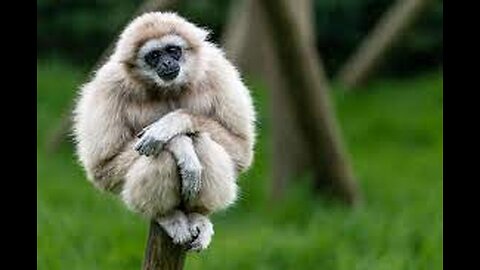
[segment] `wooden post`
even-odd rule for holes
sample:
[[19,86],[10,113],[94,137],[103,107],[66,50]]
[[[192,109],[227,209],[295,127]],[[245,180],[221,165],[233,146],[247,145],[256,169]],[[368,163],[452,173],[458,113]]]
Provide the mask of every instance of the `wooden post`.
[[143,270],[179,270],[183,269],[186,255],[186,250],[180,245],[173,244],[171,239],[164,231],[157,222],[151,220],[143,264]]
[[430,0],[397,0],[393,6],[381,17],[378,23],[340,70],[337,77],[339,82],[348,90],[365,83],[368,78],[381,63],[389,49],[395,45],[402,35],[415,21],[426,7]]
[[[63,140],[69,132],[72,124],[71,113],[72,113],[73,103],[68,106],[68,108],[61,118],[59,123],[46,137],[46,151],[51,153],[57,151],[59,146]],[[174,6],[180,0],[146,0],[133,14],[132,19],[146,12],[159,10],[164,9],[168,9]],[[91,74],[103,64],[108,58],[108,57],[112,52],[116,42],[115,38],[103,52],[90,72],[89,75]]]

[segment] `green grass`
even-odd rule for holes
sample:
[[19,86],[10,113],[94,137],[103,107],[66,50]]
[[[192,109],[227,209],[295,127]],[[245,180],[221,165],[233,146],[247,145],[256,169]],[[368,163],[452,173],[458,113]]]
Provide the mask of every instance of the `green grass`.
[[[310,194],[305,180],[289,187],[288,197],[280,203],[270,205],[267,194],[269,181],[269,121],[265,109],[268,98],[260,86],[252,89],[260,114],[259,128],[260,133],[254,168],[241,179],[242,194],[239,203],[231,209],[214,217],[216,234],[209,249],[202,253],[188,255],[186,269],[390,269],[442,269],[443,237],[443,146],[443,75],[437,73],[423,75],[407,81],[378,81],[357,93],[343,94],[336,92],[333,96],[345,139],[352,157],[354,168],[365,196],[365,205],[354,211]],[[44,150],[45,138],[73,97],[76,89],[85,79],[84,71],[57,61],[41,61],[37,66],[38,83],[37,140],[38,183],[37,188],[37,257],[38,269],[140,269],[147,232],[147,222],[126,210],[118,199],[95,190],[86,180],[72,153],[71,144],[64,144],[58,153],[48,155]]]

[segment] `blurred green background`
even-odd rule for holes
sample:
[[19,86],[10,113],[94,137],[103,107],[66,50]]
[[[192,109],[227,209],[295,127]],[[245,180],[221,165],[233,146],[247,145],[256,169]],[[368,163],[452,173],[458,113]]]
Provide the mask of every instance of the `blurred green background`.
[[[279,203],[271,203],[268,193],[270,189],[270,117],[268,113],[269,94],[263,82],[246,76],[259,113],[258,136],[254,168],[240,178],[241,198],[234,207],[213,217],[216,232],[209,249],[199,254],[189,254],[185,269],[443,269],[443,77],[442,73],[443,35],[443,2],[437,0],[420,19],[391,54],[370,84],[351,93],[344,93],[333,87],[332,97],[358,180],[365,197],[364,206],[354,210],[310,192],[309,182],[300,178],[288,187],[288,195]],[[88,0],[80,1],[38,0],[37,49],[37,262],[38,269],[140,269],[146,241],[148,222],[127,211],[119,200],[110,195],[100,193],[86,181],[84,173],[75,159],[71,142],[62,144],[57,153],[45,152],[45,141],[73,99],[79,86],[86,81],[89,71],[102,52],[125,24],[141,1]],[[332,76],[392,1],[380,0],[337,0],[319,1],[314,4],[317,45],[328,75]],[[214,30],[213,39],[219,42],[231,1],[213,0],[187,1],[179,7],[179,13]]]

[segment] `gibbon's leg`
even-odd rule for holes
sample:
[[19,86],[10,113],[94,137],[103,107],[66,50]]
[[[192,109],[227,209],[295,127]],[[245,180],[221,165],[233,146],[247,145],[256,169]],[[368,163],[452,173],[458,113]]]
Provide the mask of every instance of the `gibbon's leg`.
[[192,234],[189,227],[189,221],[186,215],[182,211],[178,210],[175,210],[170,214],[156,220],[160,225],[171,238],[174,244],[185,244],[192,240]]
[[236,200],[237,196],[236,173],[234,163],[229,155],[222,146],[211,139],[208,133],[202,132],[197,134],[193,139],[194,147],[203,168],[201,176],[201,184],[198,196],[190,202],[185,204],[189,212],[196,212],[206,214],[218,211],[226,208]]
[[181,178],[181,190],[182,198],[187,202],[193,200],[198,194],[200,188],[201,182],[201,177],[202,167],[195,151],[192,140],[189,136],[185,135],[179,135],[170,140],[166,147],[173,155],[177,162],[177,164]]
[[190,213],[188,215],[189,229],[193,239],[187,246],[189,250],[194,251],[200,251],[207,248],[209,246],[212,237],[214,233],[213,225],[208,217],[198,213]]
[[162,217],[180,206],[180,186],[178,173],[176,163],[171,153],[167,151],[163,151],[156,157],[149,157],[141,156],[130,166],[125,176],[125,180],[121,194],[122,199],[129,209],[142,215],[150,219],[154,219]]

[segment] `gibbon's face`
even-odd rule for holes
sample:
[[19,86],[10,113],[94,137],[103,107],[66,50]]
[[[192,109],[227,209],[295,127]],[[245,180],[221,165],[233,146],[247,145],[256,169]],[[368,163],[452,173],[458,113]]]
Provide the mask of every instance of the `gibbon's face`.
[[137,56],[136,63],[140,73],[145,77],[161,87],[165,87],[173,85],[183,85],[188,79],[189,69],[194,56],[192,50],[183,38],[175,34],[171,34],[158,38],[150,39],[143,44],[138,51]]
[[209,33],[206,29],[199,27],[183,18],[175,13],[167,12],[150,12],[142,15],[133,20],[122,32],[112,59],[124,64],[127,74],[147,85],[168,93],[176,94],[179,90],[184,89],[183,85],[196,82],[203,77],[206,66],[205,51],[206,39]]

